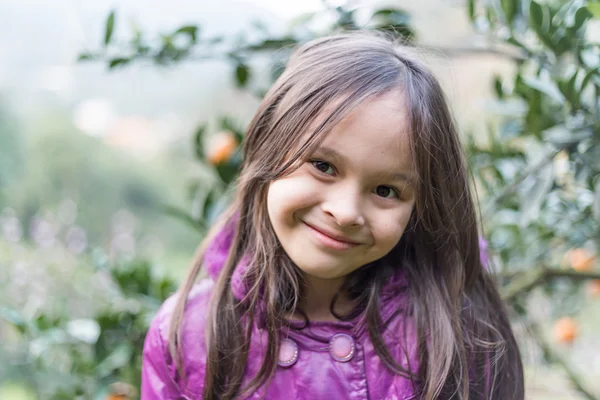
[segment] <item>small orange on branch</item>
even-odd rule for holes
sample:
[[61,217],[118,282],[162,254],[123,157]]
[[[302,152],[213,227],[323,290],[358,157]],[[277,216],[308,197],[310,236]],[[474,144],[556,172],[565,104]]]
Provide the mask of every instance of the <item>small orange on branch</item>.
[[595,279],[588,282],[587,281],[586,288],[586,292],[590,298],[596,298],[600,297],[600,279]]
[[224,131],[216,134],[213,139],[210,147],[207,153],[207,161],[213,165],[218,165],[227,162],[235,153],[238,147],[238,143],[235,137],[231,132]]
[[565,258],[568,263],[575,271],[582,272],[592,270],[596,262],[596,257],[587,250],[583,248],[570,249],[565,255]]
[[552,333],[555,342],[565,344],[571,344],[575,340],[578,335],[579,330],[577,322],[571,317],[562,317],[555,322]]

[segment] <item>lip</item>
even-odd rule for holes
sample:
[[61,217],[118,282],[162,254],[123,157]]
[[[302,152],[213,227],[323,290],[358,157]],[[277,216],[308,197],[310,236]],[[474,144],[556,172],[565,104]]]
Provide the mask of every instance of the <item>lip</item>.
[[340,250],[349,249],[357,246],[361,243],[354,242],[344,237],[316,227],[303,221],[302,221],[306,226],[310,228],[321,243],[328,247]]

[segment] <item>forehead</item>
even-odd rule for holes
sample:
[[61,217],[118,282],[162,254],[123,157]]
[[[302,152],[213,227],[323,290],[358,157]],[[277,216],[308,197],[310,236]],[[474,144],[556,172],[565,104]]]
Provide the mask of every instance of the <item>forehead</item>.
[[327,134],[321,146],[333,149],[354,162],[363,163],[365,167],[370,166],[403,171],[409,171],[412,167],[412,155],[410,149],[408,115],[404,97],[399,90],[394,90],[365,101],[356,108]]

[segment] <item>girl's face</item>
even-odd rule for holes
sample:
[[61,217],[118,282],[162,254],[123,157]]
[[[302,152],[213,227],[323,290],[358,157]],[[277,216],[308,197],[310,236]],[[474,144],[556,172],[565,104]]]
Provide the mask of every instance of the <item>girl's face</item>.
[[299,169],[281,179],[272,182],[269,187],[267,201],[268,213],[276,234],[288,256],[304,273],[316,278],[327,279],[341,278],[362,266],[386,255],[398,242],[409,220],[414,203],[415,191],[412,181],[414,174],[408,140],[406,109],[400,91],[394,90],[363,103],[335,127],[327,136],[317,151],[307,157]]

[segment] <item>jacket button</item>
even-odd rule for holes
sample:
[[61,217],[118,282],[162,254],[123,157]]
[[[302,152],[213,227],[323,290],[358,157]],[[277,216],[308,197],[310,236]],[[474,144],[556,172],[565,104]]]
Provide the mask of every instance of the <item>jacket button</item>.
[[332,358],[336,360],[341,362],[345,362],[349,361],[353,358],[355,351],[355,346],[354,339],[349,335],[340,333],[335,335],[330,339],[329,346],[329,352]]
[[289,367],[295,364],[298,359],[298,347],[297,343],[293,340],[289,338],[285,338],[281,343],[278,356],[278,365],[285,367]]

